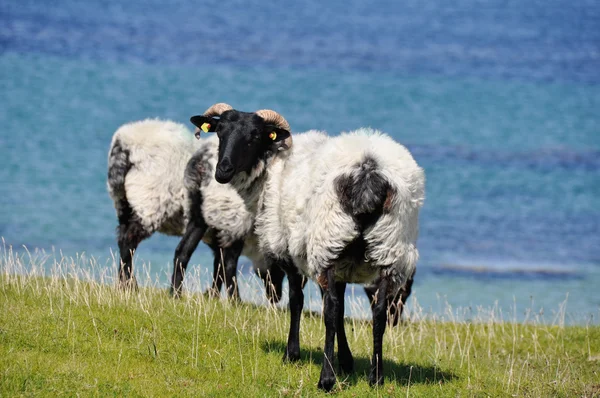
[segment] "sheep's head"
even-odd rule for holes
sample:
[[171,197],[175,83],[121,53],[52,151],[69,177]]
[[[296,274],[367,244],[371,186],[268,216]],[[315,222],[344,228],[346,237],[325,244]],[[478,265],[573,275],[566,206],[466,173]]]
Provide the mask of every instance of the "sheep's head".
[[[216,132],[219,139],[218,161],[215,176],[217,181],[224,184],[230,182],[236,174],[244,172],[251,176],[253,171],[261,169],[269,159],[278,152],[289,149],[293,143],[288,122],[276,112],[271,110],[261,110],[254,113],[243,112],[235,110],[226,104],[215,104],[204,115],[194,116],[189,120],[197,127],[196,136],[200,135],[200,131],[211,132]],[[214,111],[215,107],[219,112]]]

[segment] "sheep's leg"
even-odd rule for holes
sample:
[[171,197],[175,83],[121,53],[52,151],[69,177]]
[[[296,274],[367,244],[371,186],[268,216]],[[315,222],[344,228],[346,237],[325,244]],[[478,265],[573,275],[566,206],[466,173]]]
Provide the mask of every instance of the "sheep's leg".
[[388,281],[386,278],[382,278],[379,283],[378,288],[373,306],[373,354],[369,379],[370,386],[379,385],[383,385],[384,380],[383,373],[382,345],[383,341],[383,337],[387,322],[387,298]]
[[[340,371],[347,373],[353,372],[354,366],[354,361],[348,344],[344,326],[345,300],[341,300],[339,303],[340,307],[337,322],[338,357]],[[344,297],[345,293],[346,283],[340,282],[336,283],[337,295],[338,297]],[[325,290],[319,285],[321,296],[324,300]],[[367,293],[367,288],[364,289]]]
[[303,278],[292,265],[286,262],[278,262],[279,266],[284,270],[288,278],[289,288],[290,323],[287,346],[282,360],[293,362],[300,359],[300,345],[299,340],[300,322],[304,301],[304,296],[302,288],[302,282]]
[[120,285],[124,287],[136,285],[135,278],[132,279],[132,267],[133,257],[134,253],[138,246],[139,242],[133,242],[119,239],[119,244],[120,260],[118,276],[119,276]]
[[228,296],[235,300],[239,300],[239,291],[236,276],[238,261],[244,245],[244,240],[238,240],[232,244],[229,248],[223,249],[223,253],[225,269],[225,282]]
[[[388,321],[391,326],[396,326],[402,314],[403,307],[401,301],[400,303],[401,297],[399,292],[398,294],[392,297],[386,298],[386,303],[388,314]],[[374,286],[365,286],[364,290],[367,295],[372,310],[373,316],[375,313],[375,308],[376,304],[375,295],[377,291],[378,285]]]
[[267,298],[271,304],[275,304],[279,302],[281,298],[282,290],[283,280],[285,273],[279,266],[275,265],[270,267],[268,271],[264,274],[259,275],[263,281],[265,288]]
[[365,293],[367,296],[371,309],[373,310],[374,301],[375,295],[377,288],[374,286],[364,286],[364,289]]
[[120,224],[118,228],[119,264],[119,270],[118,274],[120,287],[131,288],[137,289],[137,283],[132,273],[133,256],[140,242],[150,235],[135,217],[128,217],[129,213],[119,218]]
[[397,326],[401,316],[403,310],[402,297],[399,291],[397,294],[392,297],[388,297],[386,300],[387,314],[387,321],[391,327]]
[[397,325],[401,319],[404,309],[405,304],[412,291],[412,287],[414,279],[414,272],[407,280],[405,284],[394,297],[387,298],[388,316],[388,323],[392,326],[397,326]]
[[[402,313],[402,308],[399,303],[400,298],[399,293],[397,296],[391,297],[386,298],[386,303],[388,314],[388,320],[391,326],[396,326],[399,320]],[[376,285],[374,286],[365,286],[364,289],[371,307],[374,316],[376,303],[375,298],[378,286]],[[400,309],[400,311],[397,310]]]
[[346,283],[342,282],[336,282],[336,293],[339,300],[339,308],[337,322],[337,327],[338,357],[338,361],[340,370],[348,374],[352,372],[354,368],[354,362],[351,351],[348,344],[345,332],[344,317],[344,302]]
[[[340,308],[337,321],[338,358],[340,372],[341,371],[347,374],[353,372],[354,366],[354,361],[348,344],[344,326],[345,300],[339,301]],[[345,293],[346,283],[340,282],[336,283],[337,295],[338,297],[344,297]],[[326,291],[319,284],[319,287],[322,299],[324,298]],[[364,291],[368,291],[366,287]]]
[[[412,287],[414,280],[414,271],[413,274],[409,277],[407,281],[401,290],[400,296],[400,300],[398,303],[398,312],[399,314],[397,318],[399,319],[402,315],[406,302],[412,291]],[[396,322],[397,324],[397,320],[396,318]]]
[[[387,299],[388,323],[392,326],[397,326],[402,316],[405,304],[411,293],[414,279],[414,273],[412,274],[399,292],[393,297],[388,297]],[[377,290],[377,286],[365,286],[364,290],[368,298],[372,311],[374,311],[374,302],[375,294]]]
[[217,245],[213,246],[210,246],[213,252],[213,280],[212,285],[208,292],[209,296],[214,297],[218,297],[220,293],[222,285],[224,281],[224,273],[223,262],[221,253],[221,249]]
[[207,227],[203,220],[197,220],[200,222],[190,222],[187,227],[186,231],[176,249],[174,259],[174,268],[171,285],[171,294],[175,297],[180,297],[182,290],[182,285],[185,272],[192,254],[198,245],[204,234],[207,228]]
[[339,310],[340,308],[339,301],[344,299],[344,297],[338,297],[336,285],[334,277],[334,268],[330,267],[324,274],[325,278],[319,278],[321,281],[325,279],[325,284],[321,283],[325,290],[324,301],[324,319],[326,331],[323,364],[318,384],[318,388],[329,391],[333,388],[336,380],[333,366],[334,358],[334,350],[336,330],[337,323],[339,322]]

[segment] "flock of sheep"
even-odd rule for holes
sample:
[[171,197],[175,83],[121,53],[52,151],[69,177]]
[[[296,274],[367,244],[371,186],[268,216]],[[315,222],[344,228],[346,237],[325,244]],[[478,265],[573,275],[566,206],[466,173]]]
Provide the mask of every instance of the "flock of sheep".
[[275,111],[242,112],[220,102],[212,106],[202,115],[192,117],[197,141],[184,125],[168,121],[148,120],[123,125],[114,133],[108,157],[108,188],[120,221],[117,231],[120,255],[119,280],[124,287],[134,287],[136,283],[132,271],[132,257],[139,243],[156,232],[183,237],[175,251],[171,291],[174,296],[180,296],[187,264],[201,239],[214,251],[214,270],[211,294],[218,295],[224,282],[229,297],[239,298],[235,275],[239,256],[246,255],[264,282],[268,300],[276,303],[281,297],[283,277],[288,277],[291,321],[284,361],[295,361],[300,358],[299,329],[304,299],[302,288],[307,277],[319,284],[323,295],[326,332],[323,363],[318,387],[329,392],[334,385],[334,341],[337,335],[339,369],[347,373],[352,372],[354,363],[344,330],[344,294],[347,283],[362,283],[370,300],[373,314],[373,353],[369,381],[371,385],[383,385],[382,339],[387,323],[397,324],[403,304],[410,293],[417,260],[418,213],[424,199],[424,174],[407,149],[382,133],[366,128],[332,137],[315,130],[293,135],[287,121]]

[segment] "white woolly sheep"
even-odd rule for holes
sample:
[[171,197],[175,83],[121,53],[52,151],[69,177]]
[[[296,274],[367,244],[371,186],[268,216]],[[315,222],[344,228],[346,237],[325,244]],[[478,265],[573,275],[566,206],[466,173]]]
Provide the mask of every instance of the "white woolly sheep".
[[341,371],[353,371],[353,359],[346,340],[343,320],[345,283],[378,284],[373,307],[373,355],[369,380],[371,385],[383,384],[382,341],[386,325],[386,299],[399,293],[414,272],[418,256],[416,245],[418,230],[418,215],[424,199],[424,173],[411,156],[407,149],[387,136],[371,129],[363,129],[336,137],[330,137],[315,131],[295,136],[293,148],[289,124],[282,116],[269,109],[251,113],[229,110],[222,113],[218,119],[210,116],[193,116],[191,122],[199,127],[207,124],[219,137],[219,153],[215,176],[219,183],[230,183],[256,214],[255,227],[261,251],[285,270],[289,280],[291,318],[290,331],[284,360],[299,360],[299,324],[303,302],[300,274],[315,280],[325,292],[324,316],[326,331],[323,366],[318,386],[328,392],[336,383],[333,369],[334,339],[338,335],[338,359]]
[[[257,272],[265,282],[269,299],[275,302],[280,298],[283,271],[277,269],[271,274],[252,237],[244,245],[244,239],[251,235],[253,216],[246,208],[242,199],[233,188],[216,183],[213,177],[218,143],[216,136],[198,141],[184,125],[170,121],[148,119],[123,125],[114,133],[108,157],[108,189],[115,206],[119,222],[117,230],[120,255],[119,280],[122,285],[135,285],[135,279],[132,275],[132,256],[141,241],[156,232],[183,237],[175,252],[171,291],[176,296],[180,294],[185,270],[192,254],[201,238],[210,246],[214,254],[214,272],[211,293],[217,295],[224,280],[229,296],[239,297],[235,276],[240,253],[250,257]],[[216,111],[210,108],[208,114]]]

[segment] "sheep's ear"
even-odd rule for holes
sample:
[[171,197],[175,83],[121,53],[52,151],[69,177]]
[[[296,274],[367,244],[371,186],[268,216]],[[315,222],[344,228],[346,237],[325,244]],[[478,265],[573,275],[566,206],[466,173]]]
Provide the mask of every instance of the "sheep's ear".
[[292,145],[292,137],[290,132],[284,129],[273,126],[267,126],[266,133],[269,141],[272,141],[274,146],[277,151],[282,151],[290,149]]
[[199,139],[201,132],[209,133],[207,132],[215,132],[217,126],[220,120],[215,118],[201,115],[197,115],[190,118],[191,123],[197,127],[195,133],[196,137]]

